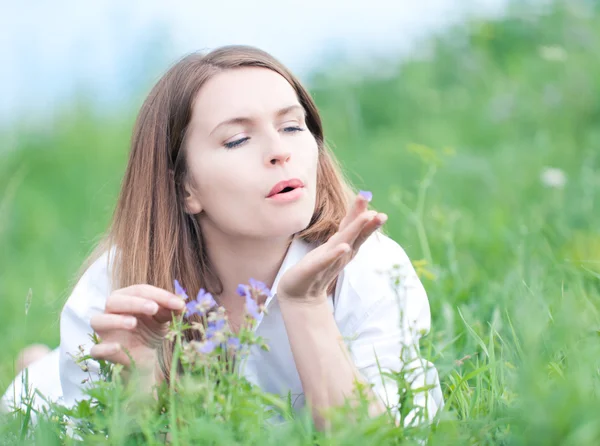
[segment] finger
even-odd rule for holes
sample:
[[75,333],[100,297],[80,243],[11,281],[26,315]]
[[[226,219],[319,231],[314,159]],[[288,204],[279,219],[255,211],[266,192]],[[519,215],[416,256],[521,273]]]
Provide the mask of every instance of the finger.
[[310,277],[321,274],[325,271],[330,270],[330,267],[338,262],[343,256],[351,251],[351,246],[346,243],[341,243],[334,245],[329,245],[325,243],[320,251],[316,252],[316,250],[311,251],[316,254],[307,265],[306,269],[303,273]]
[[120,293],[116,293],[111,295],[107,301],[105,309],[105,313],[129,314],[134,315],[147,315],[151,316],[157,313],[160,307],[156,302],[140,297]]
[[371,220],[365,225],[360,233],[356,238],[351,246],[354,251],[357,251],[364,242],[378,229],[387,221],[387,215],[383,213],[380,213]]
[[94,358],[100,360],[105,360],[117,364],[121,364],[127,367],[130,365],[130,360],[129,358],[122,349],[121,345],[118,343],[102,342],[104,343],[96,344],[90,349],[90,355]]
[[[356,252],[369,236],[384,224],[387,219],[387,215],[382,213],[377,213],[371,220],[367,219],[359,233],[354,240],[350,240],[350,242],[341,242],[343,245],[346,244],[351,247],[350,251]],[[323,271],[323,276],[327,277],[328,276],[336,277],[346,264],[351,258],[340,255],[335,261],[330,263]],[[360,228],[360,223],[357,223],[356,228]]]
[[173,311],[162,308],[159,309],[159,310],[153,317],[154,320],[159,323],[162,324],[173,321],[173,316],[175,316],[182,313],[182,311]]
[[147,284],[136,284],[118,291],[124,294],[140,297],[156,302],[159,306],[173,310],[177,310],[182,309],[185,305],[182,298],[166,290]]
[[137,323],[137,319],[135,317],[118,314],[110,314],[103,313],[92,316],[90,321],[92,329],[97,332],[113,330],[130,330],[136,327]]
[[[152,316],[158,313],[162,306],[155,301],[140,297],[119,292],[111,295],[107,301],[105,311],[108,313],[128,314],[137,315],[145,315]],[[167,310],[172,310],[181,311],[185,306],[185,302],[179,298],[175,298],[177,302],[171,302],[170,306],[166,307]]]
[[353,221],[343,230],[336,233],[327,243],[331,242],[332,244],[336,245],[340,243],[346,243],[352,246],[354,242],[361,232],[367,223],[377,216],[377,212],[373,210],[364,212],[360,215]]
[[339,231],[342,231],[344,229],[363,212],[367,209],[370,198],[369,192],[362,191],[358,194],[357,194],[351,208],[341,222],[339,227]]

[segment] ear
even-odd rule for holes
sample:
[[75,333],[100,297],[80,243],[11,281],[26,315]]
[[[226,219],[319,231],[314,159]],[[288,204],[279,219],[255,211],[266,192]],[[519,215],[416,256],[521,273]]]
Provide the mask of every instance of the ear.
[[[195,190],[186,178],[183,185],[183,202],[186,213],[194,215],[199,213],[202,211],[202,207],[197,197]],[[174,181],[174,171],[169,169],[169,175],[171,176],[171,180]]]
[[199,214],[202,210],[202,206],[197,196],[195,189],[191,186],[187,180],[184,183],[184,188],[183,192],[184,196],[183,199],[186,212],[192,215]]

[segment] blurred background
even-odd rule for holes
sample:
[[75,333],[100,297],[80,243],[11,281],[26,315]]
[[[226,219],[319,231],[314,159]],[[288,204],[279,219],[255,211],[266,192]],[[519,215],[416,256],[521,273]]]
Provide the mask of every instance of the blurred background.
[[[98,1],[90,4],[66,0],[51,2],[3,2],[0,8],[0,322],[0,384],[3,388],[12,380],[14,356],[31,341],[58,345],[60,310],[70,292],[75,274],[109,222],[123,174],[133,120],[145,95],[156,80],[174,62],[187,53],[233,43],[256,45],[270,52],[296,73],[312,92],[324,118],[326,136],[355,186],[374,191],[373,206],[391,215],[386,229],[416,263],[430,297],[434,325],[425,347],[440,369],[447,397],[458,418],[496,417],[528,404],[522,420],[536,419],[543,436],[574,431],[600,409],[597,402],[599,359],[600,207],[600,5],[595,1],[423,0],[419,2],[374,0],[368,2],[333,0],[292,3],[267,0],[218,2]],[[501,437],[503,430],[492,423],[486,428]],[[591,427],[581,435],[600,435]],[[566,416],[567,399],[574,412]]]

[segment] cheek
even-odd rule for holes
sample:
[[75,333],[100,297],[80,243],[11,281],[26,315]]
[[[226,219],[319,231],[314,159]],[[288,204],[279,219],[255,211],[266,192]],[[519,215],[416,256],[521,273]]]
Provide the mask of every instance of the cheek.
[[198,158],[196,167],[193,172],[197,187],[197,195],[206,214],[221,224],[226,224],[230,221],[243,221],[247,219],[250,209],[256,205],[254,196],[258,196],[260,189],[257,184],[255,172],[248,167],[252,164],[242,156],[234,156],[222,153],[214,156],[206,155]]
[[220,202],[224,201],[228,203],[232,203],[243,199],[249,192],[252,179],[249,175],[248,171],[242,168],[238,169],[236,166],[230,164],[226,166],[219,166],[213,165],[212,168],[203,172],[202,178],[198,183],[199,196],[202,201],[209,203]]
[[319,157],[319,152],[316,140],[313,145],[312,149],[309,153],[307,162],[307,166],[309,173],[310,181],[316,186],[317,173],[318,169]]
[[298,157],[303,169],[310,180],[316,177],[319,156],[317,143],[313,136],[309,133],[299,140],[299,145],[297,148]]

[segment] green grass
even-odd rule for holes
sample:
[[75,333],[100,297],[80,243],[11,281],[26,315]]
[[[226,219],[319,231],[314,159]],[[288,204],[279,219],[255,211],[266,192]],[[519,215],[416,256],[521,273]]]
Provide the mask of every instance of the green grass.
[[[587,15],[571,1],[569,7],[558,6],[538,18],[524,12],[497,21],[473,22],[423,43],[414,60],[380,67],[387,77],[371,76],[335,65],[313,75],[310,84],[325,121],[326,134],[356,186],[374,191],[373,206],[391,215],[386,230],[405,248],[412,260],[426,260],[429,273],[423,276],[432,307],[433,329],[424,346],[441,373],[447,406],[431,444],[600,444],[600,395],[600,104],[600,10]],[[123,172],[133,115],[101,117],[82,106],[61,112],[46,131],[19,130],[16,149],[0,155],[0,324],[4,347],[0,352],[0,385],[12,380],[12,361],[17,351],[28,343],[42,341],[54,346],[58,341],[58,316],[78,267],[109,220]],[[211,432],[215,444],[227,444],[245,431],[247,442],[263,441],[308,444],[312,440],[300,421],[264,435],[255,430],[219,430],[203,417],[198,423]],[[384,441],[364,422],[342,428],[321,444],[361,444]],[[568,178],[564,188],[545,188],[539,176],[546,165],[561,168]],[[29,314],[25,316],[25,298],[31,287],[33,297]]]

